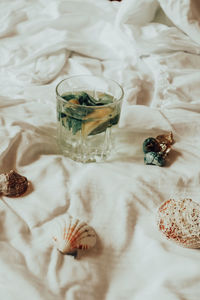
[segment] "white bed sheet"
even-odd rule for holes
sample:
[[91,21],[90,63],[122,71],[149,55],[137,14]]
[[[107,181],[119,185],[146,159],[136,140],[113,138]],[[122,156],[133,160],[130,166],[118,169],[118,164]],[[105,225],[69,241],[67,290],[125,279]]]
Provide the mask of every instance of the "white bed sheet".
[[[200,251],[182,248],[162,238],[157,229],[155,219],[157,206],[170,197],[176,198],[189,197],[199,202],[200,169],[199,165],[200,153],[200,80],[200,36],[199,25],[200,13],[198,1],[161,1],[151,0],[112,2],[106,0],[38,1],[0,1],[0,168],[1,173],[14,169],[28,178],[31,184],[27,193],[21,198],[0,197],[0,300],[49,300],[54,299],[81,300],[199,300],[200,280]],[[55,86],[64,77],[77,74],[95,74],[113,78],[122,84],[125,94],[117,137],[117,154],[105,163],[80,164],[60,155],[56,142]],[[52,236],[54,226],[67,212],[88,222],[97,232],[98,240],[95,248],[81,255],[79,259],[61,255],[54,246]],[[144,138],[173,131],[175,141],[170,157],[170,163],[165,167],[145,166],[143,160],[142,145]]]

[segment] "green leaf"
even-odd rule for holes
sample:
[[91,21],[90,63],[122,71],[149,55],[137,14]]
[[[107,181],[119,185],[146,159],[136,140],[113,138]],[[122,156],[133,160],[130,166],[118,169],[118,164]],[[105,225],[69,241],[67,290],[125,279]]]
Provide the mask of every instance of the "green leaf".
[[82,125],[82,121],[77,119],[71,118],[70,117],[72,126],[72,132],[74,135],[80,130],[81,130]]
[[118,113],[115,117],[108,120],[102,123],[92,131],[89,135],[94,135],[104,132],[107,128],[117,124],[119,120],[119,115]]
[[110,120],[111,122],[111,126],[118,124],[120,116],[119,112],[115,117]]
[[60,116],[61,118],[65,118],[66,116],[66,114],[65,114],[61,112],[60,111]]
[[68,94],[66,95],[62,95],[62,99],[63,98],[67,101],[71,100],[72,99],[77,99],[77,95],[72,94]]
[[[82,123],[85,122],[84,117],[93,112],[94,110],[95,109],[89,106],[96,106],[105,105],[113,102],[113,96],[107,94],[103,94],[99,99],[96,99],[91,96],[85,92],[81,92],[81,93],[75,95],[73,94],[62,95],[63,98],[67,101],[71,100],[72,99],[76,99],[79,101],[80,105],[78,106],[74,106],[69,103],[64,104],[63,107],[64,112],[60,112],[58,116],[59,120],[61,117],[63,126],[71,130],[74,135],[79,131],[80,131],[82,127]],[[113,125],[117,124],[119,120],[119,114],[118,114],[114,117],[106,121],[102,119],[102,123],[89,134],[92,135],[100,133],[106,130],[106,128],[110,127]]]
[[97,105],[97,100],[91,96],[84,92],[83,91],[80,95],[79,93],[79,97],[78,100],[81,105],[89,106],[93,106]]
[[65,113],[70,116],[77,119],[81,119],[86,116],[93,111],[93,109],[88,107],[80,107],[80,106],[75,108],[71,106],[71,107],[69,106],[67,107],[65,107]]
[[72,117],[68,116],[66,116],[66,115],[62,113],[63,117],[62,118],[62,125],[69,130],[72,130],[72,132],[74,135],[81,129],[82,125],[82,120],[76,119]]

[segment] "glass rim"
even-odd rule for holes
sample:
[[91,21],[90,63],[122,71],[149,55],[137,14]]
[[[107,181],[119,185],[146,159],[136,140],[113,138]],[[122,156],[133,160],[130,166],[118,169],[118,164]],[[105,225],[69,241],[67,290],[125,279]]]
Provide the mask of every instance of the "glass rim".
[[110,106],[114,105],[122,101],[124,95],[124,91],[122,86],[116,81],[112,79],[106,77],[95,75],[85,74],[81,74],[83,75],[74,75],[67,77],[59,82],[56,86],[56,96],[60,98],[63,102],[68,103],[68,101],[61,96],[58,91],[58,89],[61,83],[69,79],[79,77],[98,77],[103,79],[108,80],[114,83],[119,87],[121,92],[121,96],[115,101],[111,103],[103,105],[84,105],[72,103],[69,104],[72,106],[79,107],[77,106],[84,107],[91,107],[99,109],[103,107]]

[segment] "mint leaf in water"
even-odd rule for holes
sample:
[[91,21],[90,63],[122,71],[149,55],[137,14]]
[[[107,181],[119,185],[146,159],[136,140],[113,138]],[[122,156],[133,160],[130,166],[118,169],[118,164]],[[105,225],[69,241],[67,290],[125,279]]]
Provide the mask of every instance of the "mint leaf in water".
[[75,135],[80,129],[81,131],[82,124],[82,120],[74,119],[75,118],[70,118],[71,119],[72,133]]
[[65,112],[67,115],[79,120],[86,116],[93,111],[93,109],[88,107],[82,107],[80,106],[75,108],[73,107],[68,106],[70,107],[65,107]]
[[83,93],[79,94],[79,98],[78,99],[80,104],[83,105],[88,106],[92,106],[97,105],[97,100],[91,96],[86,93],[87,92],[81,92]]
[[72,130],[72,133],[75,135],[82,127],[82,119],[86,116],[91,112],[94,110],[88,107],[80,107],[82,106],[77,107],[67,106],[69,107],[65,107],[65,114],[63,113],[62,112],[63,116],[66,116],[65,124],[64,126],[70,130]]
[[61,119],[62,118],[66,117],[66,114],[65,114],[61,112],[60,115]]
[[74,135],[80,130],[82,125],[82,121],[66,115],[62,113],[61,112],[62,116],[62,125],[68,129],[68,130],[72,130],[72,132]]
[[72,94],[68,94],[66,95],[62,95],[62,99],[63,98],[67,101],[71,100],[72,99],[78,99],[77,96],[77,95]]
[[[83,122],[88,122],[84,118],[91,113],[95,111],[91,106],[102,106],[108,104],[113,103],[114,97],[110,95],[102,93],[100,97],[96,99],[85,92],[81,92],[76,94],[72,94],[62,95],[62,98],[69,102],[63,105],[64,112],[60,112],[59,116],[62,120],[62,125],[72,131],[73,135],[74,135],[81,130]],[[102,123],[97,125],[89,135],[94,135],[105,131],[107,127],[111,127],[113,125],[117,124],[119,119],[119,113],[116,116],[106,121],[102,119]],[[69,100],[76,99],[80,105],[74,106]]]
[[116,115],[116,116],[106,121],[104,121],[95,128],[90,133],[89,135],[95,135],[105,131],[107,128],[117,124],[119,120],[119,114]]
[[96,99],[85,92],[82,92],[79,96],[78,100],[81,105],[92,106],[97,106],[109,104],[113,102],[113,96],[107,94],[103,94],[99,99]]

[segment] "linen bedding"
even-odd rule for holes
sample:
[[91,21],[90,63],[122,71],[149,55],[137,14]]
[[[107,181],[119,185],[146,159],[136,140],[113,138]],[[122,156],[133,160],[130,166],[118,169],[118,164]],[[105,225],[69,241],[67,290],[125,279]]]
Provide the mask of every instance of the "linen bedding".
[[[0,196],[0,300],[53,300],[57,299],[78,300],[200,300],[200,250],[183,248],[163,238],[158,230],[156,219],[157,208],[169,198],[180,199],[187,197],[199,203],[200,167],[200,7],[198,0],[125,0],[121,2],[102,0],[48,0],[23,0],[5,1],[1,0],[0,8],[0,174],[14,169],[29,179],[30,185],[27,192],[21,197],[15,198]],[[55,88],[59,81],[70,75],[89,74],[100,75],[114,79],[122,85],[125,92],[119,126],[115,131],[116,139],[116,154],[104,163],[81,164],[61,155],[56,142],[56,111]],[[98,238],[95,248],[81,254],[78,259],[58,253],[52,238],[53,227],[67,213],[84,220],[95,229]],[[163,167],[145,165],[142,144],[147,137],[163,134],[173,132],[174,140],[167,165]]]

